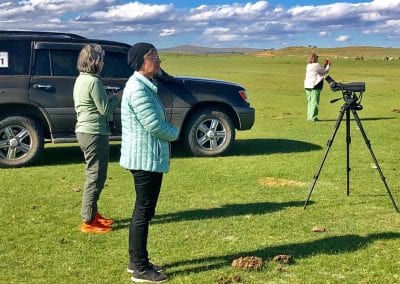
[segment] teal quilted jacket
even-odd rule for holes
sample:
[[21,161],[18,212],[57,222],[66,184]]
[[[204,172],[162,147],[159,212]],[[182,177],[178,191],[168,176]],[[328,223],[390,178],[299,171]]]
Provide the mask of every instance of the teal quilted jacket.
[[140,73],[135,72],[128,80],[124,89],[121,105],[121,112],[122,134],[120,165],[126,169],[135,170],[142,170],[156,172],[168,172],[170,161],[170,141],[176,140],[179,134],[179,129],[167,122],[166,123],[164,108],[157,94],[157,87],[149,80]]

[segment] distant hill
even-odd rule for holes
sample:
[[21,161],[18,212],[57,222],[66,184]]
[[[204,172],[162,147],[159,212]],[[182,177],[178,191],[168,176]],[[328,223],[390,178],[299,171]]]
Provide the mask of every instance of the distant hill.
[[370,58],[372,57],[377,58],[389,57],[390,58],[399,59],[400,55],[400,48],[381,47],[365,46],[351,46],[345,47],[323,48],[311,47],[295,46],[274,50],[265,50],[255,53],[256,56],[300,56],[304,55],[305,56],[312,52],[316,52],[318,55],[331,58],[338,57],[344,57],[353,58],[357,57]]
[[160,52],[173,53],[197,54],[222,54],[237,53],[241,54],[248,53],[253,53],[257,52],[262,51],[262,49],[246,48],[213,48],[205,47],[190,45],[180,45],[182,46],[177,46],[169,48],[159,49]]
[[169,48],[159,49],[160,52],[183,54],[250,54],[261,57],[286,56],[306,56],[311,52],[315,51],[321,56],[330,58],[339,57],[344,57],[353,58],[357,57],[372,58],[370,57],[378,58],[387,57],[396,59],[400,59],[400,48],[399,48],[364,46],[352,46],[344,47],[324,48],[301,46],[295,46],[278,49],[266,49],[244,48],[214,48],[191,45],[183,45]]

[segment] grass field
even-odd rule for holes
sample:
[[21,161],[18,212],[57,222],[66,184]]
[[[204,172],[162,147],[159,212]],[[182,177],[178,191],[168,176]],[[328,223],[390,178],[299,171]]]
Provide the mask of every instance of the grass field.
[[[252,130],[237,133],[237,141],[226,156],[213,158],[193,158],[178,145],[174,145],[170,173],[165,175],[157,212],[150,229],[149,248],[152,261],[165,265],[173,283],[225,283],[239,276],[242,283],[400,283],[400,215],[395,212],[365,144],[355,123],[351,121],[351,169],[350,196],[346,196],[346,154],[345,125],[341,124],[306,211],[303,207],[311,182],[325,150],[328,139],[331,135],[343,101],[330,105],[329,100],[342,96],[325,87],[322,93],[320,112],[321,123],[306,123],[306,102],[303,86],[306,54],[283,54],[261,57],[250,55],[179,55],[165,54],[162,59],[163,68],[172,74],[208,77],[237,82],[247,87],[252,105],[256,108],[256,122]],[[77,144],[46,145],[43,156],[34,167],[15,169],[0,169],[0,225],[0,283],[131,283],[126,271],[128,227],[134,199],[133,185],[130,174],[119,166],[119,143],[112,143],[108,180],[99,204],[102,213],[116,219],[115,230],[105,235],[87,235],[79,232],[81,192],[84,166]],[[334,59],[330,75],[339,82],[366,81],[366,90],[362,102],[364,108],[359,115],[394,198],[400,204],[399,156],[400,88],[400,60],[385,61],[365,56],[365,61]],[[232,260],[241,256],[259,256],[265,261],[262,271],[243,271],[231,267]],[[293,255],[294,263],[280,266],[271,259],[278,254]],[[319,233],[311,232],[314,226],[323,226],[327,231]]]

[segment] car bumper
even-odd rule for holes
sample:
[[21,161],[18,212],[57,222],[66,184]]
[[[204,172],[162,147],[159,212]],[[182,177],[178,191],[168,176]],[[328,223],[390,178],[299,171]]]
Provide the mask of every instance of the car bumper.
[[255,109],[251,107],[248,107],[244,108],[236,108],[235,111],[237,112],[239,120],[238,130],[247,130],[251,129],[254,124],[255,120]]

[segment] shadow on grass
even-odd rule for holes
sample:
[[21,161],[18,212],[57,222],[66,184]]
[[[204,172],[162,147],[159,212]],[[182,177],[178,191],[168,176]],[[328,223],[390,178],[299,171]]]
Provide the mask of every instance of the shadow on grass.
[[[293,201],[291,202],[286,202],[278,203],[266,202],[242,204],[228,204],[217,208],[197,209],[172,213],[156,215],[151,222],[151,224],[162,224],[174,222],[198,220],[211,219],[215,219],[247,215],[259,215],[282,210],[288,207],[302,207],[305,201]],[[129,219],[115,220],[115,224],[112,229],[116,230],[123,229],[129,226],[130,218]]]
[[[245,140],[238,140],[234,142],[230,150],[223,156],[245,156],[280,153],[305,152],[323,149],[318,145],[301,141],[282,139],[247,139]],[[35,164],[35,166],[58,165],[84,163],[83,155],[78,145],[65,144],[65,146],[50,147],[46,147],[40,157]],[[172,158],[177,157],[193,157],[193,155],[185,149],[181,142],[174,142],[172,146]],[[118,162],[120,157],[120,144],[110,144],[110,162]]]
[[[314,151],[322,149],[322,147],[318,145],[302,141],[293,140],[285,139],[265,139],[260,138],[256,139],[250,139],[236,140],[232,145],[228,152],[227,152],[222,156],[250,156],[283,153],[305,152]],[[192,157],[193,155],[184,148],[183,144],[179,142],[175,142],[172,147],[172,157]]]
[[[75,144],[76,145],[71,145],[65,144],[65,146],[48,147],[43,150],[42,154],[33,166],[59,165],[73,164],[84,163],[84,158],[79,146]],[[114,162],[119,161],[120,155],[120,144],[111,144],[110,147],[110,152],[109,161]]]
[[306,152],[314,151],[322,149],[322,147],[318,145],[302,141],[293,140],[285,139],[246,139],[244,140],[237,140],[232,146],[227,156],[244,155],[244,156],[253,155],[259,155],[281,153]]
[[[353,252],[364,248],[375,241],[396,239],[400,239],[400,233],[394,232],[384,232],[382,233],[376,233],[365,236],[355,235],[349,235],[328,237],[308,242],[274,246],[262,248],[251,251],[247,251],[219,256],[212,256],[208,257],[191,259],[186,261],[179,261],[165,265],[165,267],[171,269],[171,274],[176,276],[180,274],[185,274],[193,272],[198,272],[216,269],[226,266],[230,266],[233,259],[243,256],[256,256],[261,257],[264,261],[271,260],[275,255],[283,254],[292,255],[295,261],[297,259],[306,258],[315,255],[328,254],[337,254]],[[183,266],[182,269],[178,267]]]
[[174,213],[156,215],[151,223],[157,224],[161,224],[173,222],[186,221],[208,219],[215,219],[238,216],[249,215],[260,215],[285,209],[285,208],[290,207],[299,207],[303,206],[304,202],[302,201],[293,201],[289,202],[284,202],[280,203],[268,202],[251,203],[243,204],[227,204],[217,208],[197,209]]
[[[368,117],[362,118],[360,115],[360,120],[363,121],[374,121],[385,120],[398,119],[398,117]],[[336,119],[323,119],[319,120],[322,122],[326,122],[333,121],[331,122],[337,121],[337,117]],[[353,116],[351,113],[351,121],[355,121]],[[346,117],[344,116],[342,120],[342,122],[346,121]]]

